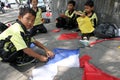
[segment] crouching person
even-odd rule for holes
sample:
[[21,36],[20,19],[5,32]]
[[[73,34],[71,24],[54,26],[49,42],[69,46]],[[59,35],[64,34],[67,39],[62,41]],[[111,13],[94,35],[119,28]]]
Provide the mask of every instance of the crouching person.
[[[42,44],[31,37],[29,32],[26,30],[29,29],[33,26],[36,15],[36,13],[30,8],[21,8],[19,14],[18,19],[12,26],[8,28],[3,32],[0,35],[0,56],[3,60],[5,62],[9,62],[17,65],[18,66],[26,65],[27,64],[32,62],[36,59],[37,59],[44,62],[45,61],[47,61],[49,57],[53,57],[54,56],[53,52],[48,49],[43,45]],[[43,54],[45,55],[39,53],[39,54],[31,49],[30,46],[31,42],[32,42],[37,46],[40,48],[42,48],[44,50],[46,54]]]

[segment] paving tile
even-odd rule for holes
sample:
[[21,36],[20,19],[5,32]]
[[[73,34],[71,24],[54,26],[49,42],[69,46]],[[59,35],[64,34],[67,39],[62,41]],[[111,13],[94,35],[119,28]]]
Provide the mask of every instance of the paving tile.
[[77,76],[78,78],[79,76],[79,80],[80,80],[81,76],[79,75],[81,75],[83,71],[81,70],[79,69],[81,68],[72,67],[72,68],[60,66],[58,68],[58,73],[55,77],[54,80],[78,80]]
[[14,68],[9,65],[10,64],[0,63],[1,64],[0,67],[0,73],[1,71],[0,75],[0,79],[3,80],[16,80],[20,78],[21,77],[23,77],[26,78],[24,77],[28,78],[22,74],[22,73],[18,71]]
[[[120,46],[119,41],[104,41],[106,42],[99,43],[91,47],[80,48],[80,57],[86,54],[90,55],[92,58],[93,59],[89,62],[104,71],[108,73],[117,77],[120,77],[120,49],[116,46]],[[61,48],[74,49],[79,48],[80,44],[79,45],[79,40],[74,40],[58,41],[57,39],[61,33],[67,32],[71,32],[72,31],[64,30],[60,29],[62,30],[60,32],[56,33],[51,32],[52,29],[55,29],[55,23],[51,23],[49,24],[45,24],[46,28],[48,29],[48,33],[46,34],[39,34],[35,36],[35,40],[36,39],[42,43],[51,50],[58,47]],[[5,64],[0,62],[0,72],[3,72],[1,73],[0,74],[0,79],[3,80],[27,80],[31,75],[31,71],[35,68],[40,67],[45,64],[43,64],[39,63],[17,68],[14,67],[14,68],[9,65],[10,64]],[[58,68],[59,71],[54,80],[82,80],[83,70],[84,69],[78,68],[71,68],[60,66]]]

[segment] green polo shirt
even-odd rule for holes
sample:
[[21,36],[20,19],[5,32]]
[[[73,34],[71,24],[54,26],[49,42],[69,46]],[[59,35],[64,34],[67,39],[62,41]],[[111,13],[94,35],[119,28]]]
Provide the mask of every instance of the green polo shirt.
[[41,24],[42,23],[41,19],[42,21],[42,11],[39,7],[37,13],[36,11],[36,16],[34,24],[34,26]]
[[96,26],[97,22],[98,24],[98,19],[96,14],[97,13],[93,12],[92,16],[89,17],[93,26]]
[[[10,39],[14,46],[16,47],[17,51],[24,49],[28,47],[23,39],[23,38],[20,33],[20,32],[24,32],[24,31],[19,23],[16,23],[14,24],[8,28],[3,32],[0,34],[0,40],[3,40],[9,36],[12,36],[11,39]],[[33,40],[32,37],[31,39]]]
[[65,15],[69,17],[69,18],[73,18],[75,14],[75,11],[73,11],[70,15],[69,10],[66,10],[65,13]]

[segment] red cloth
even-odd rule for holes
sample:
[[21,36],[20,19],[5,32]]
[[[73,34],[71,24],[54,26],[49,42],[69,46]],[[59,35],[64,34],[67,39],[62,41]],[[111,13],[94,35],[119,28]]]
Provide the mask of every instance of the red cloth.
[[79,33],[74,32],[76,33],[64,33],[59,36],[58,40],[68,40],[75,39],[79,39],[81,37],[77,34]]
[[79,65],[84,68],[84,74],[82,80],[120,80],[120,78],[117,78],[108,74],[97,68],[93,65],[88,62],[89,61],[91,57],[87,55],[83,56],[80,60],[80,63],[82,60],[82,64],[81,62],[82,66],[81,65]]

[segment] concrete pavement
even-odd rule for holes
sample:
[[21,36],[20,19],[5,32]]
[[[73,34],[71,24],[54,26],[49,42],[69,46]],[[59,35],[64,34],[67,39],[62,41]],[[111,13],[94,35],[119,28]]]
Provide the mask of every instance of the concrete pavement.
[[[97,67],[101,69],[105,72],[120,78],[120,49],[117,47],[120,46],[120,41],[104,41],[106,42],[99,43],[91,47],[80,48],[80,57],[85,54],[91,55],[92,59],[93,60],[89,61]],[[61,33],[72,32],[74,31],[72,30],[61,30],[60,32],[56,33],[51,32],[51,30],[55,29],[55,23],[53,22],[49,24],[45,24],[45,26],[48,30],[48,33],[46,34],[39,34],[35,36],[35,40],[36,39],[41,42],[47,47],[51,50],[52,50],[57,47],[57,48],[74,49],[79,48],[81,46],[78,39],[72,40],[62,41],[58,41],[57,39]],[[31,72],[34,68],[41,67],[39,66],[44,65],[44,63],[31,64],[23,67],[17,67],[8,65],[10,64],[0,62],[0,80],[29,80],[27,79],[31,76]],[[83,70],[84,69],[78,68],[71,68],[60,66],[58,68],[59,71],[54,80],[82,80]],[[0,15],[0,21],[5,17],[7,18],[4,21],[4,22],[8,20],[7,15],[9,15],[10,20],[12,17],[16,18],[16,14],[15,16],[14,13],[17,14],[17,11],[12,12],[12,11],[8,14]]]
[[4,14],[2,13],[0,13],[0,22],[6,23],[14,20],[17,19],[18,13],[18,9],[14,8],[9,8],[11,9],[6,9]]
[[[117,47],[120,46],[120,45],[119,41],[106,41],[95,45],[92,47],[81,48],[80,51],[80,57],[85,54],[91,55],[92,59],[93,60],[89,61],[97,67],[103,70],[108,73],[117,77],[120,77],[120,49]],[[51,32],[51,30],[55,28],[55,23],[50,23],[45,25],[48,30],[48,33],[46,34],[39,34],[35,36],[36,39],[46,45],[51,50],[57,47],[59,48],[74,49],[79,48],[80,44],[79,45],[79,40],[75,39],[76,40],[59,41],[57,39],[61,33],[69,32],[73,32],[72,31],[64,30],[59,31],[61,32],[55,33]],[[0,79],[5,80],[25,80],[29,77],[31,76],[31,70],[37,67],[39,67],[44,64],[42,63],[32,64],[22,67],[13,67],[5,63],[0,63],[0,71],[2,71],[2,73],[0,73]],[[83,71],[81,68],[71,68],[60,66],[58,67],[59,71],[54,80],[80,80],[82,79]],[[9,76],[8,78],[6,77]],[[17,74],[19,75],[16,75]]]

